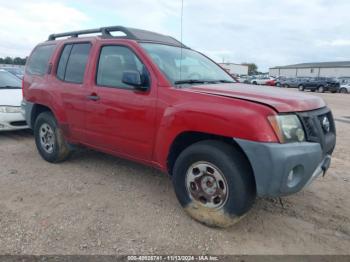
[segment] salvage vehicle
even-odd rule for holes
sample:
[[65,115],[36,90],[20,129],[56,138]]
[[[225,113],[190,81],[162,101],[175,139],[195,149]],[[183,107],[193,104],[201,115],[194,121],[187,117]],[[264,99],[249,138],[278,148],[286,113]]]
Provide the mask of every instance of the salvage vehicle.
[[267,85],[268,82],[272,80],[274,80],[274,78],[273,77],[269,77],[265,75],[259,76],[260,75],[256,76],[252,79],[250,80],[251,84],[256,85]]
[[293,77],[291,78],[282,78],[277,81],[276,82],[276,86],[278,86],[286,88],[298,88],[301,83],[303,83],[308,80],[312,78],[308,77]]
[[0,131],[6,131],[24,129],[28,128],[28,127],[22,113],[21,105],[22,97],[22,92],[21,88],[22,84],[18,78],[12,74],[4,70],[0,69]]
[[[47,41],[36,46],[28,59],[23,84],[24,99],[23,106],[27,122],[34,131],[36,146],[43,159],[53,163],[61,162],[67,159],[76,146],[84,146],[152,166],[170,175],[178,200],[191,217],[209,226],[225,227],[234,224],[250,210],[257,196],[264,197],[276,197],[290,195],[303,189],[315,179],[325,174],[329,167],[336,140],[335,127],[331,111],[321,98],[301,93],[293,93],[283,90],[239,84],[217,64],[202,54],[193,50],[171,37],[143,30],[116,26],[50,35]],[[95,36],[83,36],[87,34],[95,34]]]
[[335,93],[339,91],[339,87],[340,87],[339,81],[336,80],[331,78],[321,77],[314,77],[316,78],[306,79],[306,80],[299,83],[298,87],[299,91],[310,90],[314,92],[316,91],[320,93],[322,93],[328,91],[332,93]]
[[350,93],[350,81],[344,81],[342,85],[340,87],[339,92],[341,93],[346,93],[344,94],[349,93]]

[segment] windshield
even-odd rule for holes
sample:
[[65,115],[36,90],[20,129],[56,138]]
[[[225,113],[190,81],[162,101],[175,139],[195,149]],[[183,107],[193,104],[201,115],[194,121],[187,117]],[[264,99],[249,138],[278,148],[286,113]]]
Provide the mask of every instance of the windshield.
[[200,53],[189,49],[153,43],[143,43],[142,46],[159,68],[173,84],[196,84],[207,83],[230,82],[235,82],[223,69]]
[[0,71],[0,89],[21,89],[21,80],[12,74],[6,71]]

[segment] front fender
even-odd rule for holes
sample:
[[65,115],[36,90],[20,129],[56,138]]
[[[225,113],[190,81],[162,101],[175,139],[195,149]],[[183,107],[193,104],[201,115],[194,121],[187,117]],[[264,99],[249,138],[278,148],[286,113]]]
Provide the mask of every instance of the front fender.
[[262,142],[277,142],[276,136],[267,120],[267,115],[276,114],[274,110],[264,105],[242,100],[229,98],[216,97],[215,102],[207,100],[214,98],[209,96],[196,101],[189,101],[166,107],[161,111],[162,113],[159,117],[159,128],[155,140],[154,160],[160,164],[162,170],[166,172],[168,154],[172,144],[176,137],[185,132],[198,132],[220,136]]

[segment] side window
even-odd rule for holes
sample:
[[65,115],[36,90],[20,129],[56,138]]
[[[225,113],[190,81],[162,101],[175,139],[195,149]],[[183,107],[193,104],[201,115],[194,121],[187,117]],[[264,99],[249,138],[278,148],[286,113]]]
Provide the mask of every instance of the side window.
[[67,82],[76,83],[80,84],[83,83],[84,75],[91,47],[91,44],[87,43],[80,44],[69,44],[65,46],[62,52],[58,66],[57,71],[57,77],[62,80]]
[[31,75],[44,75],[47,73],[48,69],[49,61],[54,51],[55,47],[55,45],[44,45],[36,47],[28,61],[28,63],[26,69],[26,73],[30,74]]
[[131,89],[133,88],[129,85],[122,83],[122,76],[124,71],[129,71],[131,70],[140,72],[144,77],[147,77],[147,72],[145,67],[142,63],[138,58],[129,48],[120,46],[104,46],[101,51],[98,65],[96,81],[97,85],[104,86]]
[[66,45],[63,50],[60,58],[57,70],[57,76],[60,80],[64,80],[66,68],[68,60],[72,47],[72,45]]

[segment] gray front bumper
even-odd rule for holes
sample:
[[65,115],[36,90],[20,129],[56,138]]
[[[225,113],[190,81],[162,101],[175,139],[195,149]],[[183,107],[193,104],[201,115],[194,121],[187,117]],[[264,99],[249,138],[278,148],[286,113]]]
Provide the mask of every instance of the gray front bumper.
[[[235,139],[247,156],[253,169],[256,183],[258,196],[269,196],[274,197],[292,194],[299,191],[320,175],[324,174],[329,166],[330,160],[330,156],[323,156],[322,150],[320,144],[307,142],[282,144],[276,143],[262,143],[239,139]],[[294,180],[288,180],[288,176],[293,169],[294,171]]]

